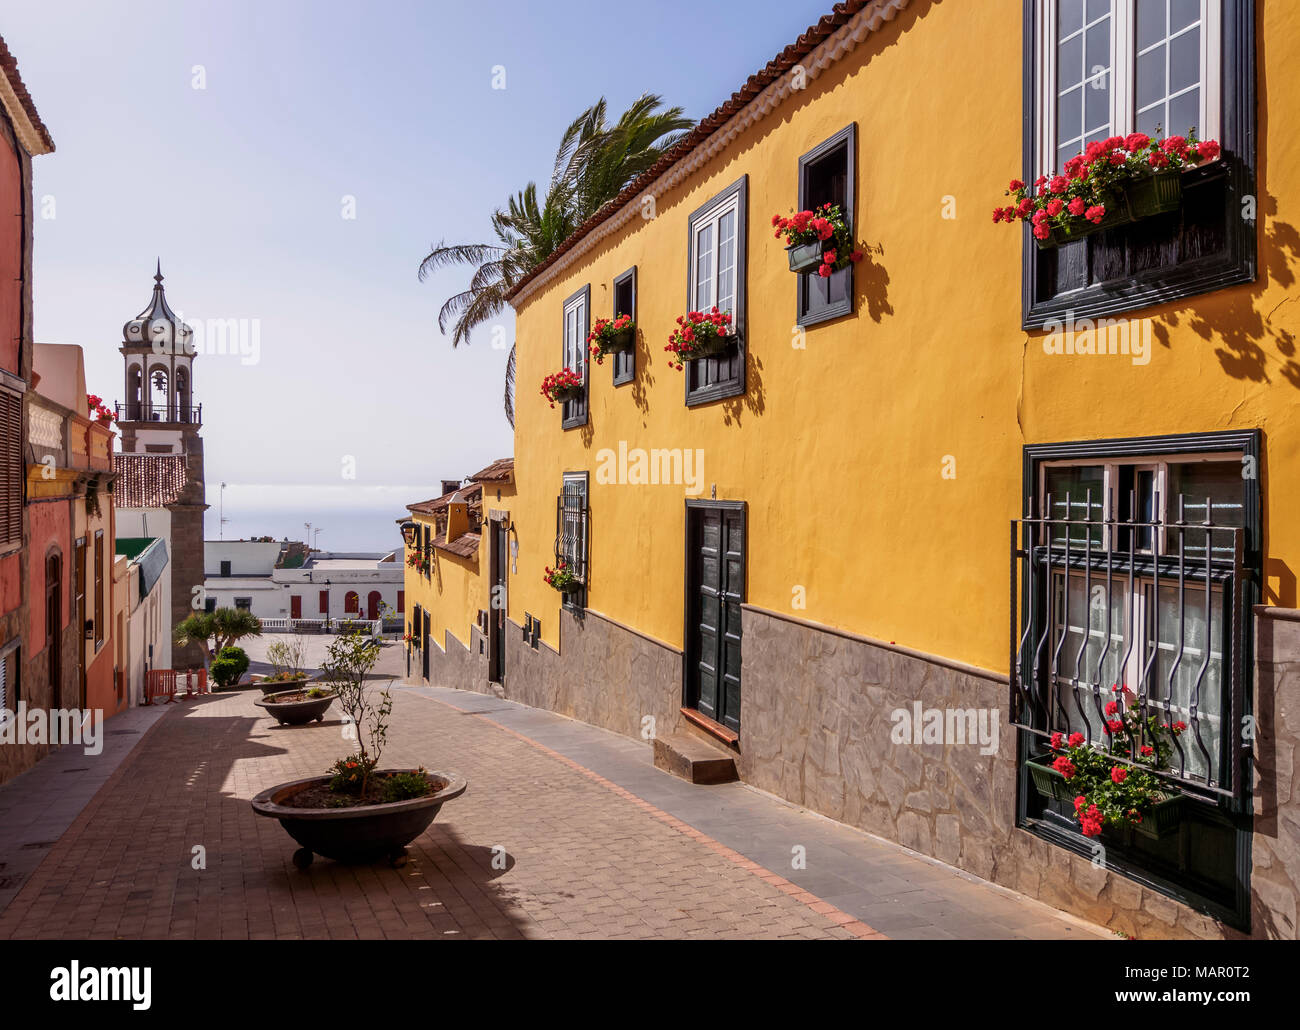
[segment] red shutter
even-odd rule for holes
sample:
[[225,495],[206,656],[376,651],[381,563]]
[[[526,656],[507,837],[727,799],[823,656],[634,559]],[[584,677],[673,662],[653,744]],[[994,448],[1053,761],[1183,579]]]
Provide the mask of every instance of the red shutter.
[[294,619],[298,619],[302,618],[302,597],[299,595],[291,595],[291,602],[290,617]]
[[400,614],[405,612],[404,601],[404,590],[399,590],[397,593],[397,612]]
[[323,614],[328,614],[329,608],[329,590],[322,590],[320,593],[320,612]]

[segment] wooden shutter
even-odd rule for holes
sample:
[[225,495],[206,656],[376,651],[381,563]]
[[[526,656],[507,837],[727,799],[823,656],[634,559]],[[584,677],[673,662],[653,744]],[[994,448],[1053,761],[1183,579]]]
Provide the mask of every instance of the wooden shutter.
[[22,396],[9,390],[0,390],[0,546],[22,543],[23,484]]

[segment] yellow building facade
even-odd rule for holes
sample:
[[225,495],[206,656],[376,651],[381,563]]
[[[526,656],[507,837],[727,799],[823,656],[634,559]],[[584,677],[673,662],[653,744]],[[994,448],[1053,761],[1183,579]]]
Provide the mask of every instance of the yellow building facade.
[[[1291,516],[1300,430],[1291,289],[1300,261],[1300,192],[1290,138],[1275,127],[1299,106],[1300,7],[1226,0],[1177,5],[1003,0],[978,4],[878,0],[843,5],[808,31],[511,292],[517,318],[518,390],[512,496],[502,503],[504,650],[491,680],[500,694],[649,740],[690,731],[734,755],[740,777],[768,791],[1117,929],[1154,936],[1296,936],[1300,859],[1291,763],[1300,653],[1300,522]],[[1033,183],[1089,142],[1168,126],[1222,142],[1222,156],[1181,175],[1177,202],[1150,216],[1125,199],[1131,221],[1052,248],[989,216],[1013,177]],[[1053,730],[1076,730],[1105,743],[1105,694],[1123,683],[1166,723],[1190,725],[1166,783],[1181,799],[1170,829],[1108,835],[1102,864],[1070,808],[1038,787],[1031,764]],[[492,602],[485,530],[472,563],[438,557],[440,576],[409,587],[440,641],[449,633],[472,653]],[[832,200],[848,214],[863,260],[831,277],[794,273],[771,219]],[[723,352],[676,366],[665,347],[679,317],[723,300],[739,331]],[[583,355],[595,320],[625,313],[636,319],[634,355],[595,363]],[[583,390],[554,408],[536,386],[565,366],[581,372]],[[481,671],[432,660],[428,681],[486,690]],[[582,583],[561,594],[542,575],[566,555]],[[952,739],[953,714],[983,728],[979,740]],[[1167,54],[1161,83],[1152,85],[1148,54]]]

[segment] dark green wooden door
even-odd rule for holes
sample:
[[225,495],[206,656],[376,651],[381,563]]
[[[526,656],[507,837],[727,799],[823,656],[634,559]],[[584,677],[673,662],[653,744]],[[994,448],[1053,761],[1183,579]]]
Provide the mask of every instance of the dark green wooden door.
[[688,508],[689,534],[687,700],[703,714],[734,731],[739,731],[741,695],[741,605],[744,599],[744,512],[741,506],[701,506]]

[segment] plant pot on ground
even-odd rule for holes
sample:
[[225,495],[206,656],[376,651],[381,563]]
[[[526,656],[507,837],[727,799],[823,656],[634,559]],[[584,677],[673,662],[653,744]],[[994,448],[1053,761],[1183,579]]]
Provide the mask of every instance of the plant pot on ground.
[[[460,796],[467,789],[465,779],[453,773],[419,770],[375,770],[366,797],[341,795],[330,789],[331,776],[312,777],[278,785],[261,792],[251,802],[256,814],[277,819],[285,830],[300,846],[293,856],[294,864],[305,869],[317,854],[342,862],[366,862],[385,857],[394,865],[404,864],[405,848],[431,824],[444,803]],[[425,779],[427,794],[385,802],[384,788],[398,776],[407,788],[421,778]]]
[[464,779],[454,774],[411,770],[378,770],[392,707],[391,684],[380,692],[366,689],[366,678],[379,658],[380,646],[376,639],[358,631],[337,637],[330,643],[324,667],[324,679],[333,690],[347,720],[356,730],[356,753],[337,759],[327,774],[268,787],[251,802],[258,815],[276,818],[300,847],[294,855],[294,864],[306,869],[316,853],[342,861],[366,861],[386,855],[395,866],[404,863],[404,848],[428,826],[446,801],[459,796],[467,788]]
[[253,703],[263,708],[282,725],[301,725],[313,721],[322,721],[326,712],[337,696],[334,692],[318,687],[295,689],[267,694]]

